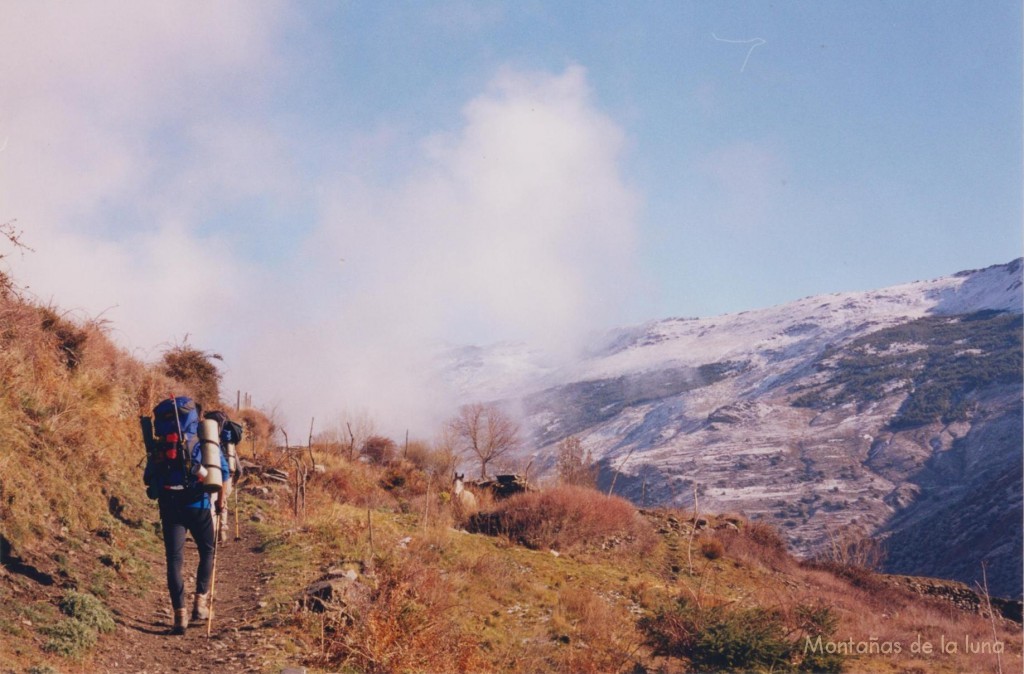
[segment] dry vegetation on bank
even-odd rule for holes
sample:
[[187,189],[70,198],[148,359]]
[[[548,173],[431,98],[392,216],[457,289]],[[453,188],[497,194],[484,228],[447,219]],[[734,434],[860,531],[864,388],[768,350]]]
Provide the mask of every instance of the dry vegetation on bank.
[[[426,457],[377,465],[314,449],[313,456],[323,472],[310,472],[304,510],[296,514],[289,487],[256,489],[259,510],[270,515],[264,525],[268,554],[276,573],[271,604],[286,619],[297,657],[316,671],[561,672],[805,671],[941,672],[1010,670],[1021,667],[1019,626],[1000,619],[995,628],[985,617],[900,590],[870,571],[836,562],[803,563],[789,556],[779,533],[773,527],[738,516],[717,516],[670,510],[637,511],[630,503],[583,487],[552,485],[541,491],[483,504],[479,512],[467,512],[450,493],[450,477],[430,471]],[[909,651],[919,635],[923,641],[959,640],[959,654],[920,654]],[[975,643],[1003,642],[1005,653],[965,654],[964,637]],[[331,597],[312,599],[299,589],[311,587]]]

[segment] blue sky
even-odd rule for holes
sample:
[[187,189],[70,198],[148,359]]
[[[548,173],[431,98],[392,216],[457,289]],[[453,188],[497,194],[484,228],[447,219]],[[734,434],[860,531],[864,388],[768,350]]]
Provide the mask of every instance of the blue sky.
[[183,337],[226,356],[228,382],[282,408],[413,408],[379,392],[381,379],[399,380],[422,364],[418,344],[527,339],[555,352],[567,352],[594,330],[666,316],[704,316],[762,307],[820,293],[880,287],[1008,261],[1021,255],[1021,3],[921,2],[609,2],[89,3],[9,2],[0,35],[7,46],[0,79],[0,222],[15,220],[36,252],[6,260],[37,297],[113,321],[115,336],[147,358]]
[[[765,305],[819,292],[875,287],[1007,260],[1020,254],[1021,195],[1020,10],[1019,3],[796,3],[587,3],[450,4],[447,8],[389,4],[390,11],[366,4],[319,12],[315,20],[329,27],[294,57],[306,65],[290,84],[325,127],[339,117],[363,130],[387,125],[413,143],[417,137],[459,124],[456,106],[474,96],[502,67],[557,73],[573,63],[585,67],[595,105],[621,127],[628,139],[621,161],[625,181],[641,195],[639,255],[650,282],[633,318],[679,313],[704,315]],[[732,160],[735,183],[708,165]],[[403,169],[384,158],[384,180]],[[758,47],[715,40],[765,40]],[[751,181],[763,191],[743,197]]]

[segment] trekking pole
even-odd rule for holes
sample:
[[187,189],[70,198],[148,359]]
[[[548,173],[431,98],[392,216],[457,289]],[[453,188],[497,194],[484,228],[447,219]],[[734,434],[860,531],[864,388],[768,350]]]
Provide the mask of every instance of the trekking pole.
[[212,619],[214,608],[215,589],[217,556],[219,537],[219,532],[215,530],[214,541],[214,547],[213,566],[211,574],[210,590],[209,591],[210,595],[208,608],[207,627],[206,637],[210,639],[212,626]]
[[235,487],[235,505],[234,509],[235,529],[235,536],[234,540],[236,541],[240,540],[239,530],[238,511],[238,484]]

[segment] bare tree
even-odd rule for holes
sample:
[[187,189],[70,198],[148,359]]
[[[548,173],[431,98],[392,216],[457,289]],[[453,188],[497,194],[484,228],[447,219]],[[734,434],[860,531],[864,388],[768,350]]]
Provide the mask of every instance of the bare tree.
[[563,484],[594,488],[596,485],[597,469],[590,451],[584,449],[582,441],[577,436],[570,436],[558,443],[557,466],[559,481]]
[[354,460],[357,454],[369,438],[377,434],[373,418],[365,411],[343,411],[335,416],[334,420],[326,424],[325,428],[314,436],[313,441],[321,450],[337,454],[347,454],[349,460]]
[[[18,250],[23,254],[27,251],[34,252],[31,248],[26,245],[22,240],[23,232],[19,230],[14,226],[15,220],[11,220],[4,223],[0,224],[0,238],[6,239],[13,249]],[[17,293],[18,290],[10,277],[4,268],[0,268],[0,295],[5,297],[13,292]],[[7,257],[7,253],[0,252],[0,261]]]
[[461,407],[458,415],[449,421],[448,428],[456,447],[460,453],[473,455],[480,463],[480,478],[486,478],[488,464],[520,446],[519,428],[516,423],[496,406],[476,403]]

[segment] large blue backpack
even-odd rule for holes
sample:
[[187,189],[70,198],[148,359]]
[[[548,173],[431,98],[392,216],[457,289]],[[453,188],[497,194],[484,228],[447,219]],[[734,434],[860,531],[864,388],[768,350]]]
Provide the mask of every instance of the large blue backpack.
[[193,468],[201,463],[201,452],[198,434],[199,415],[196,404],[191,398],[181,396],[165,399],[154,407],[152,421],[152,437],[147,438],[148,459],[144,473],[144,482],[147,486],[147,495],[156,499],[163,490],[193,491],[197,484]]

